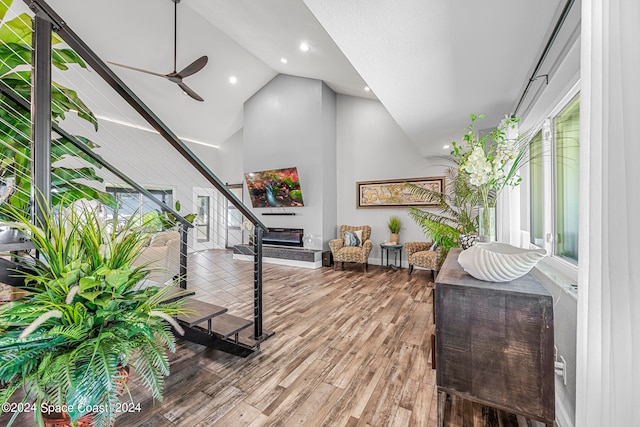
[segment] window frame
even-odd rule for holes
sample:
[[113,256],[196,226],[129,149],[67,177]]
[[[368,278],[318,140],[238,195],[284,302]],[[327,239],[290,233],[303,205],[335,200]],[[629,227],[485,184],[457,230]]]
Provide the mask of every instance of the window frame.
[[[541,262],[575,281],[578,279],[579,261],[575,263],[556,254],[556,226],[555,221],[556,195],[555,191],[556,185],[555,144],[555,118],[573,102],[575,98],[580,96],[580,82],[578,81],[570,90],[565,93],[536,126],[531,127],[541,129],[542,136],[543,188],[543,244],[542,248],[547,250],[548,255]],[[531,215],[532,211],[531,198],[531,178],[529,166],[527,168],[527,179],[526,183],[529,196],[524,199],[528,219],[526,223],[527,231],[531,233]],[[541,248],[530,241],[532,237],[529,237],[529,248]],[[548,239],[550,234],[552,238]]]
[[[570,258],[558,254],[559,249],[558,242],[558,233],[559,229],[558,222],[558,186],[559,182],[558,171],[558,156],[557,127],[557,118],[563,113],[573,104],[575,100],[579,98],[580,93],[577,93],[566,103],[562,105],[562,108],[551,119],[551,131],[553,136],[551,150],[552,148],[552,192],[552,230],[553,235],[552,246],[552,254],[556,257],[572,265],[578,266],[579,262],[579,252],[578,255],[578,260],[574,261]],[[580,160],[578,156],[578,174]],[[581,140],[578,137],[578,145]],[[580,229],[577,223],[576,228]],[[578,108],[580,103],[578,99]],[[579,175],[578,177],[578,185],[579,183]]]
[[[145,213],[145,195],[134,188],[126,185],[116,184],[107,184],[105,187],[105,193],[113,194],[117,201],[117,193],[123,193],[134,194],[138,196],[138,207],[134,210],[135,214],[139,215],[141,219],[144,218]],[[174,202],[175,188],[171,187],[149,186],[144,186],[145,189],[169,206],[172,206]],[[114,218],[120,223],[120,217],[125,218],[125,215],[121,215],[119,212],[119,206],[113,209],[109,208],[106,209],[113,211]],[[159,205],[152,211],[162,211],[162,207]],[[165,201],[165,196],[169,196],[169,201]]]

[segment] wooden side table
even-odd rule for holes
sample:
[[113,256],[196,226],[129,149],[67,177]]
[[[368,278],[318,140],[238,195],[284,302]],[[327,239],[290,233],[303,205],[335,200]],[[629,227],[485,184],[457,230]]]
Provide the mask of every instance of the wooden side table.
[[[394,244],[380,243],[381,251],[381,268],[389,267],[395,270],[401,266],[402,258],[402,252],[403,244]],[[394,254],[394,264],[389,265],[389,254],[390,252]],[[386,266],[385,266],[384,262],[385,254],[387,259]]]
[[434,295],[434,305],[436,329],[435,351],[437,364],[436,375],[440,404],[442,393],[450,393],[472,401],[527,417],[552,426],[555,416],[554,371],[553,299],[549,292],[530,274],[509,282],[499,283],[478,280],[466,273],[457,261],[461,249],[455,248],[450,251],[437,277]]

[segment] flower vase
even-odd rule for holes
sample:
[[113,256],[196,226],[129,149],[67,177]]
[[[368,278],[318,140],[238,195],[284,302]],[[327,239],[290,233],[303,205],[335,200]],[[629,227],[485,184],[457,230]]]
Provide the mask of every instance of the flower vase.
[[479,227],[478,229],[479,239],[480,242],[489,242],[496,241],[496,218],[495,207],[480,206],[478,215]]

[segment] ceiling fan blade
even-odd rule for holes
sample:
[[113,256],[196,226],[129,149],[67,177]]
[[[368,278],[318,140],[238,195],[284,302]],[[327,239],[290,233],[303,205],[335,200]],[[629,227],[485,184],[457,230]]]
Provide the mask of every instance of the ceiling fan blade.
[[167,78],[167,76],[166,75],[138,68],[122,64],[111,62],[108,61],[109,64],[116,65],[116,66],[124,68],[149,74],[161,77]]
[[195,92],[185,84],[183,82],[179,82],[178,85],[185,93],[194,99],[198,100],[199,101],[203,101],[205,100],[201,97]]
[[199,71],[207,64],[208,60],[208,56],[202,56],[194,61],[189,65],[177,73],[180,77],[184,78],[194,74]]

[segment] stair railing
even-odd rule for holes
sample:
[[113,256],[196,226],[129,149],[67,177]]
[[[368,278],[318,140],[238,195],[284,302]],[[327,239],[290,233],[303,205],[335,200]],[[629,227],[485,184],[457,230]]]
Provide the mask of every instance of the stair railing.
[[[186,288],[187,258],[187,236],[188,230],[194,226],[172,208],[160,200],[153,194],[133,180],[113,165],[97,154],[84,143],[64,130],[59,125],[52,123],[51,128],[58,134],[74,145],[78,149],[108,170],[116,176],[152,201],[164,211],[171,213],[180,224],[180,232],[182,241],[180,255],[180,271],[179,284],[181,288]],[[32,107],[29,103],[22,98],[17,96],[9,86],[0,80],[0,92],[2,93],[26,111],[30,111]],[[42,183],[34,185],[40,190]],[[40,204],[36,203],[34,208]]]
[[[44,0],[22,0],[35,13],[34,38],[35,44],[33,81],[34,87],[51,88],[50,53],[48,61],[44,60],[36,61],[38,51],[46,49],[47,43],[41,41],[46,39],[50,40],[53,30],[108,84],[133,108],[183,157],[209,182],[254,225],[254,335],[257,340],[263,337],[262,318],[262,234],[267,228],[189,148],[140,99],[65,22]],[[35,129],[43,128],[50,119],[51,106],[49,97],[48,108],[46,95],[41,99],[43,90],[34,90],[32,98],[32,121]],[[45,195],[50,194],[50,183],[35,174],[47,174],[50,167],[42,157],[46,155],[46,147],[34,150],[34,165],[41,165],[34,169],[34,187]],[[51,144],[50,135],[42,131],[33,133],[35,147]],[[181,253],[184,252],[186,257],[187,229],[181,219]],[[173,211],[138,185],[134,187],[176,215]],[[103,159],[96,159],[108,168]],[[50,67],[47,72],[45,63]],[[123,180],[123,176],[117,175]],[[37,154],[40,158],[36,159]]]

